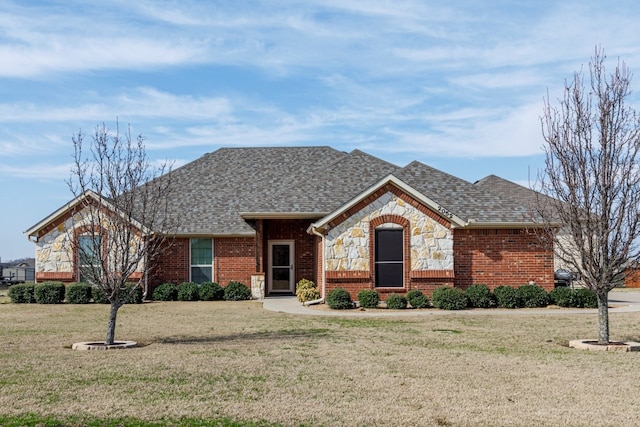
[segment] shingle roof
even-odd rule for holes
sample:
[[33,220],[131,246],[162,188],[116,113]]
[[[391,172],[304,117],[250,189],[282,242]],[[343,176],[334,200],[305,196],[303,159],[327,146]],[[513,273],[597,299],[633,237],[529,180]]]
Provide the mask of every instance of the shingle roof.
[[437,203],[447,210],[468,222],[475,222],[484,224],[493,223],[518,223],[527,222],[530,217],[528,208],[517,200],[510,197],[505,193],[489,191],[481,185],[477,186],[471,183],[416,161],[414,161],[394,175]]
[[278,148],[221,148],[173,171],[161,179],[170,179],[174,190],[171,195],[170,214],[179,225],[177,232],[181,234],[236,234],[253,233],[252,229],[243,219],[239,213],[315,213],[320,217],[336,208],[384,176],[400,168],[357,150],[350,153],[341,152],[329,147],[282,147]]

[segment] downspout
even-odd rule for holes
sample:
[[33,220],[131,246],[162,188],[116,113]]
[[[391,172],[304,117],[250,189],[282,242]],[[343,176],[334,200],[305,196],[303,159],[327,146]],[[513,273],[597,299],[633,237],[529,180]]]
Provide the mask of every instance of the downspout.
[[311,233],[321,238],[322,255],[321,272],[321,279],[322,283],[321,290],[321,298],[317,300],[305,302],[304,305],[309,305],[318,304],[324,302],[326,290],[326,276],[325,261],[326,263],[325,256],[325,238],[324,234],[320,233],[313,224],[310,227]]

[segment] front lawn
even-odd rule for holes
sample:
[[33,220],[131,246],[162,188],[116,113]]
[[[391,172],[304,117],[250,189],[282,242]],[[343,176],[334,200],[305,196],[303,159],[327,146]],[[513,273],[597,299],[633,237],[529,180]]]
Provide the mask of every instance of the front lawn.
[[[263,311],[258,302],[157,302],[122,307],[115,338],[139,341],[140,349],[113,351],[71,351],[73,342],[103,339],[108,305],[74,305],[0,304],[0,425],[27,419],[72,423],[68,425],[196,425],[206,419],[209,425],[452,425],[633,425],[640,410],[637,386],[640,382],[639,354],[578,351],[567,347],[568,340],[595,336],[596,314],[505,315],[437,314],[393,318],[297,316]],[[612,338],[640,340],[640,313],[611,314]],[[121,424],[108,420],[127,420]]]

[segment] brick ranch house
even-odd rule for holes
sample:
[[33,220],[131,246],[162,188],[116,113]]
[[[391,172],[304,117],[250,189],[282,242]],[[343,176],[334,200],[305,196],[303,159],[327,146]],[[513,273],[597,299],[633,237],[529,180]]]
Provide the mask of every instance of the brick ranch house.
[[[382,296],[419,289],[428,293],[442,285],[464,288],[475,283],[487,284],[491,288],[501,285],[519,285],[534,282],[548,290],[554,287],[554,258],[552,249],[542,248],[532,230],[527,200],[530,190],[492,175],[473,184],[415,161],[402,168],[358,150],[347,153],[328,147],[289,147],[285,148],[221,148],[169,173],[173,187],[169,214],[178,221],[175,243],[155,262],[152,275],[146,278],[147,291],[164,282],[176,283],[213,281],[225,286],[229,281],[239,281],[251,286],[255,297],[294,294],[296,282],[308,278],[319,285],[323,298],[332,288],[343,287],[355,297],[361,289],[377,289]],[[68,283],[78,281],[77,254],[73,254],[64,236],[82,236],[78,232],[68,233],[75,223],[69,218],[72,201],[25,232],[36,245],[36,281],[58,280]]]

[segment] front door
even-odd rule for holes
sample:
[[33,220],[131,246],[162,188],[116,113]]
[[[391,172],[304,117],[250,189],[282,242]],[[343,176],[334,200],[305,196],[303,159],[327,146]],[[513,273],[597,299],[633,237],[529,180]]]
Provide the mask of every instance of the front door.
[[294,265],[294,241],[290,240],[283,241],[269,241],[269,281],[268,285],[269,293],[295,293],[294,282],[294,274],[295,270]]

